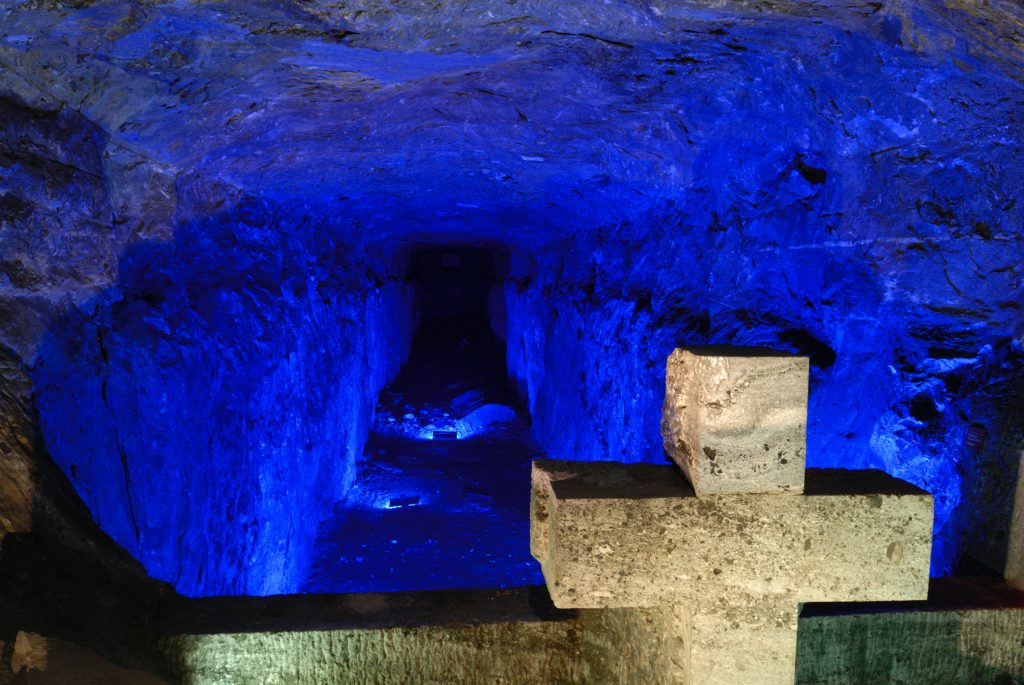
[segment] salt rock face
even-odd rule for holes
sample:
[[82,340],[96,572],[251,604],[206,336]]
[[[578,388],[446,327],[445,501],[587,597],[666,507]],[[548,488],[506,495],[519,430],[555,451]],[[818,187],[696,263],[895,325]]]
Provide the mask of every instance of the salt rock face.
[[0,197],[0,263],[3,271],[4,295],[0,305],[0,326],[5,344],[31,357],[60,294],[73,293],[97,283],[103,284],[113,279],[119,247],[113,237],[109,207],[104,187],[100,154],[106,137],[102,130],[78,114],[51,104],[31,105],[9,96],[0,99],[0,152],[5,160]]
[[9,353],[0,349],[0,377],[4,381],[0,386],[0,416],[3,420],[0,424],[0,545],[5,534],[31,532],[33,525],[33,508],[36,495],[35,463],[32,458],[35,436],[32,429],[30,416],[31,396],[31,384],[18,363]]
[[[279,221],[248,227],[246,249],[219,246],[217,237],[187,238],[189,230],[179,230],[179,242],[162,256],[145,249],[127,255],[121,266],[122,285],[92,302],[92,317],[75,316],[61,324],[62,333],[45,339],[35,375],[42,425],[50,451],[95,513],[98,523],[144,563],[155,577],[170,580],[185,594],[269,594],[296,590],[305,577],[320,517],[344,497],[352,481],[378,391],[404,360],[411,337],[410,292],[395,282],[377,287],[328,276],[300,252],[291,252],[269,226],[280,227]],[[251,212],[220,224],[235,231],[256,216]]]
[[0,165],[0,339],[32,365],[45,442],[102,525],[153,572],[191,594],[286,591],[296,585],[315,525],[351,481],[378,387],[402,364],[412,302],[399,281],[401,245],[451,242],[498,243],[513,255],[501,316],[511,374],[531,408],[534,434],[553,458],[659,461],[664,358],[677,346],[703,344],[762,345],[811,357],[807,466],[878,467],[936,494],[935,573],[948,573],[964,550],[988,560],[1006,552],[997,535],[1012,488],[993,475],[1020,450],[1010,433],[1022,364],[1020,152],[1024,95],[1018,7],[1008,3],[759,3],[710,6],[669,2],[408,4],[258,3],[183,6],[99,0],[65,8],[32,2],[2,9]]
[[[32,407],[32,383],[23,366],[10,351],[0,346],[0,553],[0,623],[7,638],[0,670],[0,682],[24,668],[38,672],[29,677],[67,677],[70,670],[106,666],[113,672],[120,666],[153,669],[160,661],[153,652],[154,625],[157,608],[170,594],[170,587],[150,579],[138,561],[97,528],[88,509],[76,495],[68,481],[45,452]],[[35,650],[35,658],[26,661],[26,653],[32,651],[19,632],[23,626],[32,626],[46,636],[33,641],[38,646],[55,645],[49,661],[45,649]]]

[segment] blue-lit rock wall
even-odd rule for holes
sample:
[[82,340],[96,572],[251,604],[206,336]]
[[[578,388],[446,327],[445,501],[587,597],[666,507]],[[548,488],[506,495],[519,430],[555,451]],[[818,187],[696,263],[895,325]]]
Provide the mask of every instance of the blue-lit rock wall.
[[[916,97],[902,96],[900,79],[862,84],[875,100],[836,89],[833,70],[804,74],[795,66],[786,74],[773,70],[750,77],[763,85],[755,100],[746,88],[717,84],[715,98],[695,96],[679,105],[692,139],[705,141],[692,161],[689,196],[626,220],[577,234],[526,260],[507,286],[509,367],[531,407],[537,435],[554,458],[661,460],[658,430],[665,358],[674,345],[708,343],[763,345],[811,354],[813,364],[808,457],[809,466],[877,467],[923,486],[936,496],[936,538],[933,573],[949,573],[956,562],[968,520],[990,499],[1011,485],[1020,436],[969,449],[964,440],[973,425],[993,435],[1005,433],[1007,410],[978,411],[978,394],[991,406],[985,386],[1006,404],[1016,392],[991,380],[1020,373],[1022,317],[1020,250],[1022,211],[1016,200],[1024,173],[1017,143],[1003,137],[1006,119],[1020,126],[1021,94],[988,102],[996,110],[1013,101],[1015,110],[986,116],[979,82],[957,78],[954,69],[915,84]],[[840,51],[871,50],[871,58],[846,54],[833,68],[884,61],[877,46],[853,41]],[[997,547],[995,540],[979,545],[993,528],[971,526],[968,547]],[[844,88],[861,77],[854,70],[845,75]],[[989,464],[971,473],[965,462]]]
[[661,460],[658,427],[665,357],[673,346],[697,342],[768,345],[808,353],[813,359],[808,460],[814,466],[881,467],[936,494],[935,573],[949,573],[964,550],[997,564],[999,520],[1019,450],[1022,299],[1024,51],[1020,7],[1004,1],[682,3],[678,2],[385,4],[362,0],[340,9],[333,3],[145,4],[98,0],[66,7],[31,2],[0,9],[0,93],[8,94],[0,153],[0,339],[34,366],[46,443],[104,526],[157,574],[191,593],[283,591],[295,587],[316,524],[346,488],[377,390],[399,365],[409,340],[411,296],[396,279],[402,245],[454,242],[508,246],[513,265],[491,315],[507,342],[509,370],[530,406],[535,434],[553,458]]
[[109,198],[104,185],[102,153],[107,137],[99,127],[72,110],[0,94],[0,263],[2,290],[0,297],[0,332],[5,344],[30,359],[53,311],[61,307],[55,300],[71,297],[77,292],[109,281],[115,271],[120,245],[112,225]]
[[143,562],[152,576],[171,581],[185,595],[294,593],[304,579],[319,523],[344,496],[355,475],[355,460],[362,452],[378,391],[405,359],[411,335],[412,294],[404,283],[369,281],[363,257],[328,236],[253,204],[226,215],[180,228],[173,244],[134,248],[121,262],[119,283],[56,327],[42,349],[36,372],[37,400],[48,448],[105,530]]

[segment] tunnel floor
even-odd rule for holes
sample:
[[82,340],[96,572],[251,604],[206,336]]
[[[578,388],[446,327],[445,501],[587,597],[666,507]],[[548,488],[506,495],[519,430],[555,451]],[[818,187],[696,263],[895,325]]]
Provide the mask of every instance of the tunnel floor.
[[[538,564],[529,554],[530,460],[544,455],[529,434],[529,419],[507,384],[503,351],[485,325],[467,328],[440,323],[420,328],[410,359],[398,377],[382,392],[364,458],[349,497],[335,508],[334,516],[320,527],[314,563],[303,591],[313,593],[385,592],[430,589],[508,587],[543,584]],[[458,440],[432,439],[434,429],[457,431]]]

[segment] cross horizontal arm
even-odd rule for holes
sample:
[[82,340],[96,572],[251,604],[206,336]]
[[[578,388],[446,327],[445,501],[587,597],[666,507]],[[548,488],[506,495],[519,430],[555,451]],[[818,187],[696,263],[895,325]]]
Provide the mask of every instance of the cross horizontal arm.
[[727,597],[730,604],[760,601],[767,598],[792,602],[921,599],[926,598],[931,539],[932,497],[918,488],[878,471],[807,470],[806,494],[757,494],[696,497],[691,487],[672,467],[539,460],[533,465],[532,553],[540,561],[551,597],[559,608],[646,607],[693,603],[711,606],[717,598]]

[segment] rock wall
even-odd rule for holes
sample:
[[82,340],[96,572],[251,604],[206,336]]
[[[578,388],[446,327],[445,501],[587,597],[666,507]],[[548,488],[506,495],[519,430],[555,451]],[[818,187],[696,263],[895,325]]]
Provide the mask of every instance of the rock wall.
[[[809,354],[813,364],[807,465],[853,468],[878,467],[922,486],[937,497],[933,574],[952,572],[964,546],[997,568],[1019,435],[1005,428],[1019,392],[1007,389],[1022,368],[1021,208],[1014,196],[1022,174],[1019,160],[1021,93],[1016,71],[982,63],[974,52],[991,48],[977,33],[998,30],[980,20],[966,29],[952,24],[953,14],[904,16],[892,5],[873,35],[830,34],[813,59],[767,33],[746,38],[773,45],[767,53],[750,55],[750,42],[730,42],[735,57],[710,75],[707,56],[694,51],[664,62],[691,77],[687,92],[673,107],[675,134],[687,142],[675,169],[686,195],[592,231],[582,231],[520,261],[520,273],[506,287],[510,368],[532,408],[537,436],[553,458],[661,460],[658,428],[665,357],[677,345],[711,343],[764,345]],[[922,52],[949,60],[920,71]],[[985,445],[967,437],[1000,434]]]
[[[830,203],[858,203],[848,189],[867,185],[869,151],[851,148],[852,159],[838,159],[818,176],[799,169],[802,152],[761,161],[757,185],[739,195],[720,197],[740,229],[714,229],[721,216],[706,205],[707,193],[682,206],[669,204],[625,224],[576,235],[542,252],[521,257],[506,287],[508,362],[534,417],[536,434],[552,457],[655,462],[663,459],[658,429],[667,354],[677,345],[712,343],[762,345],[812,356],[808,466],[882,469],[919,485],[936,495],[936,539],[932,573],[950,573],[965,542],[998,569],[1001,540],[1021,436],[1007,428],[1019,391],[1009,389],[1022,370],[1020,273],[1015,261],[1022,238],[1011,223],[1018,210],[993,214],[1007,222],[997,233],[977,233],[958,210],[950,210],[953,236],[929,238],[921,234],[939,230],[912,205],[902,204],[902,196],[939,191],[952,195],[949,206],[962,207],[982,191],[982,180],[956,185],[943,182],[945,164],[919,167],[909,178],[889,177],[877,181],[889,190],[871,203],[891,203],[887,220],[874,219],[872,228],[828,218]],[[781,204],[777,216],[763,216],[763,206],[743,203],[742,196],[784,197],[787,183],[802,187],[819,206],[813,214]],[[708,177],[750,173],[747,163],[709,160]],[[1002,437],[979,445],[968,439],[969,432]],[[984,192],[1011,192],[1009,178],[1000,186],[986,186]],[[978,516],[988,516],[988,526],[976,525]],[[804,175],[821,180],[818,190]],[[715,185],[733,189],[739,181]]]
[[[11,351],[0,346],[0,580],[0,683],[7,683],[24,666],[41,671],[60,662],[67,652],[59,646],[74,643],[90,650],[92,663],[107,662],[113,671],[120,667],[160,672],[160,660],[154,651],[158,603],[172,595],[170,587],[150,579],[141,565],[94,525],[89,510],[80,502],[69,482],[45,452],[32,402],[32,383],[24,367]],[[27,663],[25,651],[44,642],[53,646],[48,659],[45,649],[37,650],[32,663]],[[12,682],[24,682],[19,676]]]
[[[379,388],[399,369],[411,340],[411,294],[382,261],[365,256],[348,226],[312,221],[302,208],[281,209],[273,217],[261,202],[245,202],[233,186],[178,173],[169,165],[138,154],[74,108],[3,71],[0,88],[0,340],[34,368],[36,400],[50,452],[90,508],[98,523],[157,576],[189,594],[236,592],[267,593],[294,590],[301,581],[318,521],[343,497],[354,475]],[[30,509],[14,478],[4,483],[0,511],[5,527],[21,530]],[[5,459],[4,470],[20,465]]]
[[657,424],[664,358],[675,345],[698,342],[766,345],[810,353],[814,363],[808,460],[812,466],[881,467],[936,494],[935,574],[951,572],[965,551],[998,566],[1010,466],[1021,439],[1012,431],[1024,337],[1021,254],[1024,45],[1020,7],[1008,2],[733,2],[482,3],[410,4],[261,3],[189,6],[97,0],[69,7],[29,2],[1,9],[0,74],[4,119],[0,150],[0,340],[33,362],[47,443],[104,525],[154,571],[188,591],[282,591],[299,575],[310,524],[345,488],[375,390],[399,363],[406,340],[408,297],[394,281],[398,245],[453,242],[506,245],[516,257],[505,291],[509,366],[532,410],[536,435],[554,458],[660,460]]
[[48,449],[96,516],[97,523],[142,562],[154,577],[170,581],[185,595],[294,593],[304,578],[318,524],[344,496],[353,480],[379,389],[401,367],[411,338],[411,293],[395,280],[374,285],[359,267],[361,256],[322,234],[324,252],[309,250],[317,229],[294,224],[261,206],[248,204],[230,214],[180,227],[172,244],[142,245],[121,260],[119,283],[54,326],[41,351],[34,374],[39,411]]
[[18,98],[0,96],[0,218],[3,228],[0,235],[0,334],[6,344],[31,360],[42,333],[61,300],[110,281],[115,271],[118,249],[113,233],[109,200],[104,185],[101,156],[106,136],[101,129],[73,111],[52,103],[29,103]]
[[173,175],[167,168],[116,144],[105,130],[73,108],[18,80],[15,73],[4,69],[0,75],[0,293],[0,339],[30,363],[47,328],[69,305],[89,300],[116,278],[118,261],[129,245],[139,240],[168,237],[174,205]]

